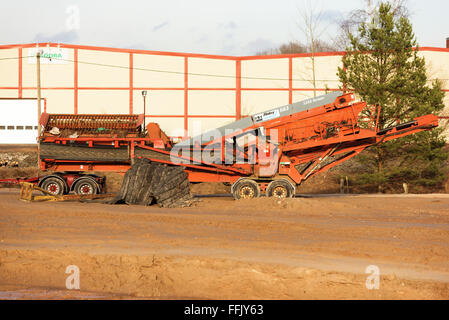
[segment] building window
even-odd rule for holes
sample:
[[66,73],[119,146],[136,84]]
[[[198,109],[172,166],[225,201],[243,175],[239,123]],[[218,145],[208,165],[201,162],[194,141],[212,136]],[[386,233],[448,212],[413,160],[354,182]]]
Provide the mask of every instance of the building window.
[[5,130],[6,128],[6,126],[0,126],[0,130]]
[[25,129],[28,130],[33,130],[33,126],[26,126]]
[[7,126],[7,130],[14,130],[14,126]]
[[16,130],[24,130],[24,126],[16,126]]

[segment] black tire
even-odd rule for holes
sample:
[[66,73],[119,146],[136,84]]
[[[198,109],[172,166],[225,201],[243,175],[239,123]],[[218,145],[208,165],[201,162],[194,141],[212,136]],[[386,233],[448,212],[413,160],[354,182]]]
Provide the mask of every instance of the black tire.
[[94,195],[98,193],[98,186],[95,181],[89,178],[80,178],[75,184],[73,189],[76,194],[79,195]]
[[113,203],[119,203],[123,202],[129,204],[146,205],[150,205],[155,202],[162,207],[180,207],[190,205],[190,186],[187,174],[182,167],[170,166],[154,163],[146,159],[137,159],[132,167],[126,172],[119,195],[113,201]]
[[251,199],[260,197],[260,190],[259,186],[255,181],[248,179],[241,179],[234,184],[233,189],[233,195],[234,199],[238,200],[241,199]]
[[271,182],[268,186],[266,192],[266,196],[269,197],[274,197],[282,199],[288,198],[292,198],[294,195],[295,190],[294,189],[289,181],[282,179],[280,180],[276,180]]
[[46,179],[45,179],[40,186],[41,188],[54,195],[63,195],[65,192],[66,187],[64,182],[62,180],[55,177],[51,177]]

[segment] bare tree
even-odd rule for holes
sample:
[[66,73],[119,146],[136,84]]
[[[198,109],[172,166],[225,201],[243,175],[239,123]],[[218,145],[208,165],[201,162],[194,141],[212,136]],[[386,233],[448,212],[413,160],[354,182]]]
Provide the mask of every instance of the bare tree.
[[[308,46],[298,41],[290,41],[289,43],[283,44],[277,48],[263,51],[257,53],[256,55],[268,55],[287,54],[310,53]],[[332,52],[338,50],[332,44],[318,38],[315,42],[315,48],[316,52]]]
[[289,43],[281,45],[278,49],[280,55],[281,54],[287,54],[302,53],[306,53],[307,51],[307,47],[303,44],[297,41],[290,41]]
[[289,43],[285,44],[283,44],[277,48],[263,51],[257,53],[256,55],[270,55],[285,54],[304,53],[308,52],[306,46],[299,42],[295,41],[290,41]]
[[304,3],[304,8],[298,9],[300,18],[297,24],[306,40],[305,46],[306,46],[308,52],[311,53],[311,60],[312,82],[314,94],[315,98],[317,93],[316,76],[316,52],[328,51],[330,50],[322,50],[326,48],[329,49],[333,46],[327,44],[321,40],[329,25],[324,26],[323,21],[323,10],[317,10],[316,1],[311,1],[309,0]]
[[323,40],[326,31],[331,23],[324,25],[323,10],[317,10],[316,1],[309,0],[305,0],[304,5],[300,8],[298,8],[298,14],[299,18],[296,22],[297,27],[301,32],[303,36],[303,41],[294,40],[277,48],[257,53],[259,55],[291,54],[300,53],[310,53],[310,70],[307,66],[299,71],[303,75],[298,75],[301,79],[297,81],[304,81],[312,83],[314,96],[315,98],[317,95],[316,58],[316,54],[319,52],[325,52],[336,51],[337,49],[333,44]]
[[[350,34],[355,34],[360,24],[364,22],[368,23],[374,19],[376,10],[384,0],[363,0],[364,4],[363,8],[350,11],[339,23],[340,33],[335,39],[334,46],[340,50],[346,50],[350,44]],[[408,17],[411,15],[407,5],[408,0],[390,0],[388,1],[392,6],[394,15],[398,17]]]

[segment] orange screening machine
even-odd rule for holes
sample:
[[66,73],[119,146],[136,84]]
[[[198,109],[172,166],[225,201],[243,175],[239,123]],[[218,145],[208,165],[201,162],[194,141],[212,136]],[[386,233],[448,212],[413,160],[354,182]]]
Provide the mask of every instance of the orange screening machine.
[[[385,129],[378,130],[379,107],[370,107],[364,102],[356,102],[353,93],[335,92],[274,109],[239,120],[227,125],[175,144],[155,123],[150,123],[146,129],[142,128],[143,115],[42,115],[41,122],[45,129],[40,139],[41,169],[52,171],[51,176],[61,180],[60,192],[73,190],[71,181],[82,178],[91,171],[106,171],[125,172],[130,166],[134,158],[147,158],[155,162],[172,166],[183,166],[191,182],[219,182],[232,184],[232,193],[236,199],[257,197],[264,193],[268,196],[291,197],[302,182],[351,158],[371,146],[425,130],[430,130],[438,126],[438,117],[432,114],[416,118],[409,122]],[[98,182],[94,187],[83,189],[87,192],[104,192]],[[47,177],[41,177],[37,183],[41,186]],[[100,179],[94,176],[91,180]]]

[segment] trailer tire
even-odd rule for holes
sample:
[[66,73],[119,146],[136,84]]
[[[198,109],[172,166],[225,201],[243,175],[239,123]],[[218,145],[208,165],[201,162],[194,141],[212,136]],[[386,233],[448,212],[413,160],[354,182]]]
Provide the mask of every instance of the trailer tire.
[[65,190],[65,184],[62,180],[55,177],[49,177],[42,182],[40,187],[54,195],[63,195]]
[[240,179],[234,184],[232,188],[233,192],[233,196],[235,200],[244,199],[251,199],[260,197],[260,190],[259,185],[255,181],[248,179]]
[[270,183],[267,188],[266,193],[267,197],[273,197],[283,199],[287,198],[291,198],[294,196],[295,190],[291,183],[288,181],[284,179],[279,179],[281,180],[275,180]]
[[94,195],[98,193],[98,186],[96,182],[89,178],[80,178],[75,184],[74,189],[73,187],[74,192],[78,195]]

